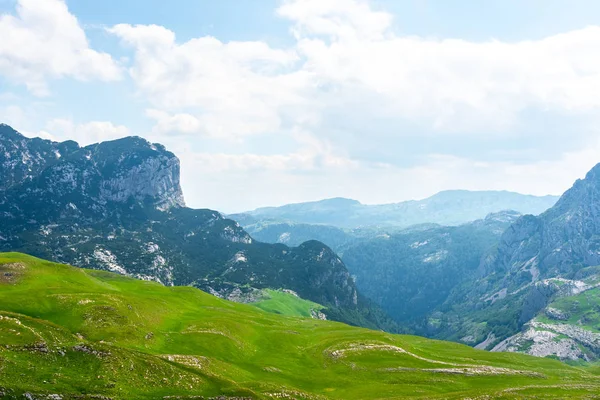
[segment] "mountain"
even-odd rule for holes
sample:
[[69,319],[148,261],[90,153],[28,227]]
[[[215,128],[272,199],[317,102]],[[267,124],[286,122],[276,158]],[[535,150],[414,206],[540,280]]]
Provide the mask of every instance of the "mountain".
[[539,214],[555,204],[558,197],[552,196],[539,197],[503,191],[474,191],[457,190],[441,192],[424,200],[381,205],[364,205],[357,201],[339,198],[274,207],[263,208],[230,216],[245,226],[256,222],[270,223],[319,224],[348,229],[364,227],[390,227],[401,228],[424,223],[433,223],[443,225],[457,225],[483,218],[488,214],[504,210],[515,210],[523,214]]
[[552,398],[587,399],[596,397],[600,389],[598,366],[574,367],[557,361],[515,354],[482,352],[462,345],[357,328],[335,322],[284,316],[268,313],[250,305],[233,303],[189,287],[166,287],[154,282],[146,282],[103,271],[79,269],[13,253],[2,253],[0,260],[0,397],[7,399],[106,399],[119,400],[158,399],[339,399],[379,399]]
[[404,326],[409,326],[418,333],[425,335],[432,333],[425,320],[446,302],[452,291],[467,281],[477,272],[481,258],[498,240],[506,228],[521,215],[517,212],[506,211],[488,215],[485,219],[458,226],[438,226],[407,230],[392,234],[385,234],[369,240],[360,241],[345,250],[343,258],[360,291],[380,305],[397,321]]
[[399,230],[392,228],[367,228],[345,229],[327,225],[294,223],[274,222],[257,221],[251,217],[246,216],[237,220],[252,237],[263,242],[270,243],[280,243],[292,246],[296,246],[309,240],[317,240],[326,244],[338,254],[342,254],[345,249],[350,245],[359,241],[371,239],[379,235]]
[[264,288],[293,290],[301,297],[325,306],[324,313],[330,318],[358,325],[391,330],[397,329],[382,312],[359,293],[341,259],[323,243],[311,240],[297,247],[256,242],[235,222],[212,210],[196,210],[185,207],[179,180],[179,160],[162,146],[134,137],[82,147],[71,141],[61,143],[27,138],[5,125],[0,125],[0,174],[7,177],[0,189],[0,251],[18,251],[81,267],[107,270],[169,285],[192,285],[220,296],[251,302]]
[[[555,206],[538,216],[524,216],[514,223],[503,235],[497,248],[482,261],[479,271],[479,278],[471,291],[465,297],[470,304],[484,302],[477,307],[487,308],[492,303],[499,302],[513,308],[520,327],[524,325],[524,332],[529,339],[523,341],[512,338],[509,342],[521,341],[528,351],[537,352],[536,347],[532,344],[545,341],[540,335],[552,336],[547,332],[554,332],[554,351],[559,357],[588,359],[600,357],[600,326],[591,322],[595,320],[594,313],[600,310],[600,301],[596,300],[597,288],[600,278],[600,246],[600,163],[590,171],[584,179],[576,181],[572,188],[563,194]],[[495,340],[490,342],[488,348],[505,349],[516,349],[508,343],[497,344],[501,338],[496,335]],[[589,312],[579,315],[578,306],[571,307],[567,304],[581,304],[585,302]],[[565,348],[575,347],[572,351],[566,352]],[[574,320],[567,315],[579,316]],[[586,336],[592,339],[581,339]],[[559,344],[563,338],[565,343]],[[486,303],[485,299],[492,299]]]

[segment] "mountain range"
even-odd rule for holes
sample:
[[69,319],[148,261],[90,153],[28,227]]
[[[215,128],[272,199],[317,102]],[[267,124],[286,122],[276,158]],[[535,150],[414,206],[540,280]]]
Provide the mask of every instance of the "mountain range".
[[523,214],[539,214],[554,205],[559,197],[553,196],[534,196],[505,191],[476,191],[455,190],[441,192],[423,200],[414,200],[391,204],[375,205],[365,205],[353,199],[335,198],[312,202],[284,205],[280,207],[268,207],[229,216],[246,226],[258,222],[329,225],[335,227],[349,229],[375,227],[392,228],[403,228],[418,224],[433,223],[443,225],[457,225],[483,218],[490,213],[506,210],[515,210]]
[[180,161],[161,145],[150,143],[138,136],[81,147],[73,141],[58,143],[37,138],[26,138],[7,125],[0,125],[0,176],[6,177],[0,187],[0,251],[18,251],[80,267],[106,270],[168,285],[194,286],[221,297],[247,302],[261,297],[264,289],[286,289],[327,308],[323,312],[328,318],[379,329],[397,330],[395,326],[379,308],[359,293],[343,262],[328,246],[316,241],[309,241],[297,247],[257,242],[237,223],[212,210],[197,210],[186,207],[179,181]]

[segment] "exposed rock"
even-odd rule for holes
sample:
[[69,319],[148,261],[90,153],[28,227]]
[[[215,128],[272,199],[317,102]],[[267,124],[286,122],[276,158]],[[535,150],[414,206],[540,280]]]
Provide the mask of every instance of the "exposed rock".
[[95,349],[85,344],[80,344],[73,346],[72,350],[75,351],[93,355],[99,358],[102,358],[110,356],[111,354],[110,352],[104,351],[95,350]]
[[576,360],[581,359],[589,361],[587,355],[582,352],[575,340],[568,338],[561,338],[557,333],[545,330],[536,329],[536,326],[530,326],[525,332],[517,334],[503,341],[494,347],[491,351],[521,352],[540,357],[555,356],[563,360]]
[[40,342],[34,344],[25,346],[25,349],[29,351],[45,354],[48,354],[50,351],[46,343],[44,342]]
[[551,330],[563,334],[592,349],[597,351],[600,350],[600,334],[572,325],[566,324],[548,324],[537,321],[532,321],[531,325],[535,328]]
[[496,341],[496,338],[494,334],[493,333],[489,333],[485,340],[475,346],[473,346],[477,349],[485,350],[489,348],[488,347]]
[[311,316],[313,319],[326,320],[327,320],[327,316],[323,313],[320,311],[315,309],[311,309]]
[[550,307],[548,307],[545,311],[545,313],[549,318],[557,320],[568,320],[569,316],[567,313],[563,313],[563,312],[557,309]]

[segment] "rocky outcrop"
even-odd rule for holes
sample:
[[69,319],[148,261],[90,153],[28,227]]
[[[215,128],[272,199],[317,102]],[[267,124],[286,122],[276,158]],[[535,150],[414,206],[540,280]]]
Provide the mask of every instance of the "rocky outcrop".
[[524,332],[513,336],[503,341],[494,347],[491,351],[498,352],[520,352],[539,357],[555,356],[563,360],[577,360],[581,359],[586,361],[590,360],[586,354],[581,350],[577,341],[567,337],[562,337],[557,333],[550,330],[538,329],[532,323]]
[[513,336],[503,341],[495,346],[491,351],[523,352],[534,356],[543,357],[553,356],[563,360],[576,360],[581,359],[587,361],[595,359],[600,352],[600,334],[572,325],[561,323],[551,324],[533,320],[525,327],[524,331]]
[[551,319],[559,321],[564,321],[569,319],[569,314],[565,313],[560,310],[550,307],[548,307],[545,311],[546,316]]
[[575,273],[583,266],[600,265],[600,163],[590,171],[583,180],[578,180],[559,200],[556,205],[538,217],[524,216],[511,226],[503,235],[499,246],[492,256],[484,260],[481,268],[484,276],[496,271],[504,271],[507,275],[502,284],[506,287],[512,286],[516,289],[529,282],[515,280],[521,272],[530,272],[531,281]]
[[68,153],[79,146],[69,144],[75,142],[66,142],[62,144],[40,139],[31,139],[27,138],[16,131],[9,126],[4,124],[0,124],[0,175],[2,178],[0,182],[0,190],[5,190],[15,185],[22,183],[26,180],[38,175],[46,168],[51,165],[58,162],[64,153]]

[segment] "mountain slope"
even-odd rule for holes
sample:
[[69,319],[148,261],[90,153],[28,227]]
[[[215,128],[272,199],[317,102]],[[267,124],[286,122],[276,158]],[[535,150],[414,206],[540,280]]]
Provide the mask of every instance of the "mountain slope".
[[506,353],[502,354],[483,352],[461,345],[367,330],[332,322],[281,316],[264,312],[251,306],[229,302],[188,287],[167,287],[151,282],[145,282],[102,271],[85,270],[51,263],[20,254],[0,254],[0,397],[9,398],[60,399],[144,399],[191,398],[201,396],[237,399],[291,398],[306,399],[492,398],[592,398],[600,388],[597,368],[574,368],[556,361]]
[[397,227],[401,228],[424,223],[434,223],[442,225],[457,225],[483,218],[490,213],[506,210],[515,210],[523,214],[538,214],[548,209],[556,203],[557,197],[553,196],[538,197],[503,191],[474,191],[457,190],[441,192],[424,200],[381,205],[364,205],[354,200],[336,198],[314,202],[291,204],[279,207],[263,208],[230,216],[246,226],[256,222],[267,223],[277,223],[316,224],[329,225],[340,228],[375,227]]
[[[599,271],[593,267],[600,264],[600,163],[590,171],[583,180],[578,180],[559,200],[555,206],[538,216],[527,215],[520,218],[506,230],[495,249],[483,257],[478,271],[470,285],[464,287],[448,300],[452,310],[443,318],[455,321],[441,337],[451,337],[452,333],[465,334],[476,325],[489,334],[482,347],[489,348],[530,350],[519,346],[499,345],[500,341],[522,330],[526,333],[553,311],[551,303],[561,298],[577,295],[589,296],[585,291],[593,288],[595,282],[599,280]],[[565,358],[597,358],[600,354],[600,346],[591,345],[584,349],[569,353]],[[485,324],[491,320],[505,321],[505,330],[491,330]],[[577,329],[589,330],[583,319],[571,325]],[[545,327],[534,331],[547,331],[552,329]],[[535,336],[534,332],[528,332],[529,338]]]
[[468,281],[478,268],[480,259],[487,250],[495,244],[504,230],[519,217],[519,213],[507,211],[501,213],[491,214],[484,219],[455,227],[445,227],[441,226],[408,230],[389,235],[383,235],[367,241],[360,241],[346,250],[343,257],[360,290],[380,305],[397,321],[404,326],[408,325],[421,334],[435,334],[435,326],[426,326],[426,319],[443,305],[455,288]]
[[57,143],[36,139],[25,138],[7,126],[0,126],[0,144],[4,150],[0,171],[11,179],[0,192],[0,251],[20,251],[49,259],[82,267],[108,270],[170,285],[193,285],[224,297],[248,300],[257,289],[288,289],[327,308],[324,312],[330,318],[368,327],[395,330],[394,324],[376,307],[359,294],[343,262],[324,244],[312,241],[293,248],[256,242],[236,223],[211,210],[196,210],[185,207],[179,181],[179,160],[162,146],[134,137],[82,147],[73,142]]
[[399,230],[394,228],[382,229],[371,228],[359,229],[344,229],[326,225],[270,222],[266,221],[250,222],[251,218],[242,218],[238,221],[251,236],[260,241],[268,243],[280,243],[292,246],[296,246],[310,240],[317,240],[326,244],[338,254],[341,254],[346,248],[354,243],[376,237],[387,232]]

